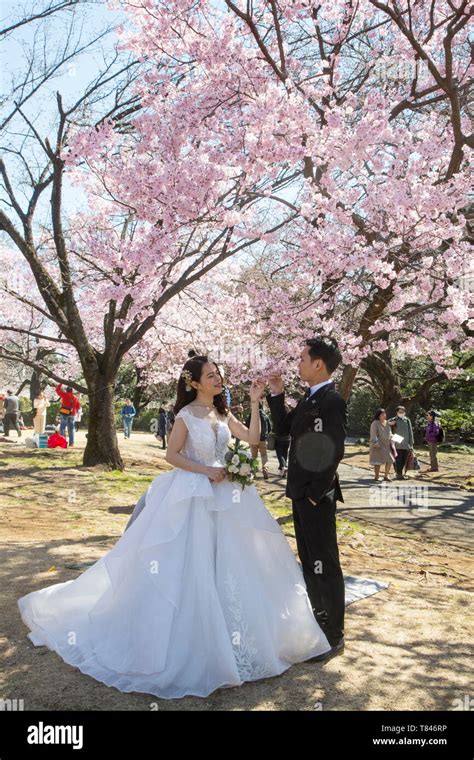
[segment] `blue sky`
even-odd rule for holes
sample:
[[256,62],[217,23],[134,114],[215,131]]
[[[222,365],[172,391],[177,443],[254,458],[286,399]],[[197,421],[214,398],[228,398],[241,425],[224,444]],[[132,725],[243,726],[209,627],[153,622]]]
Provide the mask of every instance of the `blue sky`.
[[[24,71],[27,59],[36,44],[36,60],[44,57],[51,62],[64,50],[72,21],[73,40],[80,40],[82,45],[100,35],[108,26],[112,26],[123,20],[123,14],[107,10],[106,3],[84,3],[75,9],[62,11],[45,21],[37,21],[21,27],[6,37],[0,39],[1,92],[8,95],[11,91],[11,81]],[[52,79],[42,86],[40,91],[24,105],[24,113],[34,124],[42,138],[49,136],[54,139],[57,113],[56,92],[60,91],[66,108],[74,103],[82,94],[87,86],[104,67],[104,57],[110,57],[113,53],[117,36],[112,32],[89,49],[61,67]],[[4,28],[24,16],[22,11],[32,8],[37,12],[49,3],[32,1],[23,3],[21,8],[16,0],[0,0],[0,29]],[[77,188],[69,188],[66,181],[65,199],[69,209],[82,205],[83,195]],[[10,131],[17,133],[26,129],[26,123],[18,115],[10,125]],[[3,119],[10,111],[12,102],[0,104],[0,115]],[[34,153],[43,165],[44,155],[39,147],[34,147]],[[10,172],[14,171],[11,157],[7,153],[4,158]],[[6,144],[11,144],[12,139],[18,144],[18,137],[9,137]],[[48,213],[44,198],[42,213]],[[21,199],[19,181],[15,187]],[[1,145],[5,145],[5,136],[2,134]]]
[[[10,80],[25,69],[25,53],[32,50],[35,44],[39,53],[45,37],[46,43],[46,56],[50,61],[62,50],[73,19],[76,39],[81,38],[83,44],[97,36],[109,26],[113,26],[126,20],[125,14],[107,10],[106,2],[92,3],[84,2],[74,11],[63,11],[49,18],[47,22],[39,21],[23,26],[5,39],[0,38],[0,64],[2,73],[1,92],[8,93],[10,89]],[[34,124],[42,138],[48,136],[54,144],[57,113],[56,91],[60,91],[66,108],[81,96],[87,86],[104,67],[103,57],[112,56],[117,37],[112,31],[95,46],[65,65],[54,79],[42,86],[40,93],[34,96],[24,107],[25,114]],[[64,183],[64,210],[69,214],[84,206],[85,195],[79,187],[69,185],[67,172]],[[0,0],[0,29],[22,17],[16,0]],[[25,208],[32,191],[25,187],[26,195],[22,196],[20,175],[14,176],[12,156],[6,153],[4,158],[20,201]],[[50,190],[45,190],[36,217],[36,222],[43,222],[50,228]],[[36,12],[50,4],[45,0],[39,2],[28,0],[23,3],[25,9],[33,6]],[[42,167],[45,161],[44,153],[35,141],[32,155],[37,158]],[[12,124],[15,132],[25,131],[26,124],[18,115]],[[279,196],[294,200],[295,188],[289,188],[278,192]],[[0,108],[0,118],[9,112],[11,104],[5,103]],[[1,135],[0,145],[5,145],[5,136]]]

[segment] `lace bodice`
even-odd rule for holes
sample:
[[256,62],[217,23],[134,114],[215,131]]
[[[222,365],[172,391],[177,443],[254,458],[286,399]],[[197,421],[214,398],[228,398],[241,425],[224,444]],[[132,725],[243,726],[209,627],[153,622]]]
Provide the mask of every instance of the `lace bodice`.
[[227,419],[223,418],[214,422],[208,419],[197,417],[188,406],[180,410],[176,416],[184,421],[188,430],[188,434],[183,448],[180,453],[188,459],[210,466],[225,466],[224,456],[228,450],[231,435]]

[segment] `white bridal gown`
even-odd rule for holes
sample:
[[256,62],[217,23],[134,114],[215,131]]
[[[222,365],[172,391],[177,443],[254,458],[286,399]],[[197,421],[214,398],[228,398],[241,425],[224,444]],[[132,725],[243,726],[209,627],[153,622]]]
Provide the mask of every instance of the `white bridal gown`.
[[[77,578],[29,593],[17,600],[23,621],[32,631],[27,635],[36,646],[45,645],[86,674],[123,692],[144,692],[168,699],[189,695],[205,697],[218,688],[278,675],[294,664],[329,650],[330,646],[311,611],[302,572],[277,522],[267,511],[253,484],[244,488],[228,480],[213,485],[205,475],[177,469],[158,475],[148,488],[144,506],[111,550]],[[185,421],[188,431],[183,456],[211,466],[222,466],[231,435],[225,418],[216,423],[195,416],[188,406],[176,415]]]

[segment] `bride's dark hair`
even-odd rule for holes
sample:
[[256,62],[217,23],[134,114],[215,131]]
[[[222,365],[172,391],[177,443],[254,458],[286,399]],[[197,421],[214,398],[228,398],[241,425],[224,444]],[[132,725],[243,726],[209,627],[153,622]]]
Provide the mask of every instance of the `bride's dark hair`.
[[[185,406],[194,400],[197,395],[197,389],[191,388],[188,392],[186,389],[186,381],[182,374],[184,370],[188,370],[191,374],[192,380],[199,382],[201,378],[203,366],[208,363],[214,364],[222,378],[221,370],[215,361],[206,355],[199,355],[193,350],[188,351],[188,359],[185,363],[181,371],[178,381],[176,402],[174,406],[174,413],[176,414]],[[229,410],[223,392],[214,396],[213,403],[218,413],[224,416],[228,416]]]

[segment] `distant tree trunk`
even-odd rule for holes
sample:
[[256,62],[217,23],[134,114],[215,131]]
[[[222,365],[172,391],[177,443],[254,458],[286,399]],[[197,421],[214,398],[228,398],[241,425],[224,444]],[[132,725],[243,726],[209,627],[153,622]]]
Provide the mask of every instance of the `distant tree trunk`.
[[392,416],[398,404],[407,406],[407,411],[410,404],[409,399],[403,399],[398,376],[392,364],[392,358],[389,350],[379,354],[373,353],[362,360],[361,364],[361,368],[365,370],[373,382],[375,387],[379,394],[380,407],[386,409],[388,416]]
[[147,384],[143,377],[143,373],[140,367],[135,367],[136,382],[131,399],[136,411],[137,415],[143,407],[147,405],[151,399]]
[[358,367],[354,367],[351,365],[349,365],[344,368],[341,380],[338,385],[338,390],[342,397],[348,402],[352,389],[353,385],[359,369]]
[[[30,399],[32,407],[34,411],[34,400],[38,395],[46,386],[46,382],[41,380],[43,374],[38,368],[34,368],[31,374],[31,377],[29,382],[30,388]],[[53,351],[49,348],[38,347],[35,356],[35,361],[40,362],[46,359]]]
[[37,397],[41,390],[40,374],[37,370],[33,370],[30,381],[30,399],[32,406],[35,398]]

